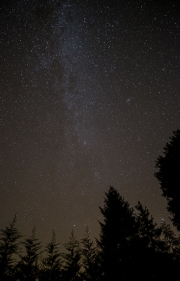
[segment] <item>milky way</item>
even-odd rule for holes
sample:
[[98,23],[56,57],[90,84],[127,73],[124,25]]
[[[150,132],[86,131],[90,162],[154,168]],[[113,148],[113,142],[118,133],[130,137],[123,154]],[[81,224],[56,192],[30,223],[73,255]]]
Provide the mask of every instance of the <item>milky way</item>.
[[2,111],[1,126],[1,181],[0,228],[8,225],[15,213],[19,216],[17,224],[23,234],[28,234],[35,224],[39,237],[44,241],[49,240],[53,229],[55,229],[59,242],[67,242],[72,227],[77,237],[82,237],[88,224],[93,237],[98,236],[99,230],[98,221],[101,217],[98,207],[103,204],[104,193],[112,185],[134,206],[139,200],[148,207],[158,222],[163,218],[168,219],[165,200],[161,196],[159,185],[154,176],[156,160],[174,130],[178,129],[180,124],[180,96],[179,92],[180,54],[180,41],[179,34],[180,22],[178,1],[111,1],[54,1],[18,1],[14,4],[3,4],[1,15],[1,107]]

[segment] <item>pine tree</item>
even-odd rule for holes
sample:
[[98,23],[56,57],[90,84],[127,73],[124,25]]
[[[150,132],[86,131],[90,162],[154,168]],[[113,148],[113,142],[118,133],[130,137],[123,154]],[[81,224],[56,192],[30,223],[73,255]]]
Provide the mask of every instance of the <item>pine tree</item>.
[[20,261],[18,266],[20,270],[19,273],[19,278],[20,280],[35,281],[38,276],[39,272],[39,267],[38,262],[39,256],[41,252],[40,251],[41,247],[41,243],[39,241],[36,237],[36,233],[35,226],[32,231],[32,232],[31,236],[23,241],[22,244],[25,248],[25,255],[20,255],[21,260]]
[[60,280],[61,272],[61,255],[59,252],[59,243],[56,242],[56,236],[54,231],[53,230],[52,238],[51,242],[48,243],[45,250],[47,257],[43,259],[43,270],[41,278],[41,280],[48,281],[55,281]]
[[149,210],[145,207],[144,208],[140,202],[139,201],[135,208],[137,209],[139,213],[137,217],[137,221],[136,222],[138,226],[138,235],[140,239],[144,241],[144,247],[146,248],[150,248],[156,251],[160,250],[162,247],[162,251],[164,246],[164,245],[161,240],[161,236],[162,230],[160,226],[159,228],[155,222],[154,224],[154,219],[150,214]]
[[178,274],[178,263],[174,261],[174,258],[172,254],[171,248],[173,241],[173,235],[169,228],[164,225],[159,226],[154,222],[154,218],[150,214],[149,210],[145,206],[144,208],[139,201],[136,207],[138,213],[136,219],[137,228],[138,230],[135,236],[133,243],[131,244],[132,252],[132,257],[131,270],[133,271],[134,277],[144,281],[144,277],[146,277],[146,280],[154,280],[165,279],[169,280],[171,276],[176,277]]
[[79,243],[76,239],[74,235],[74,233],[72,230],[71,234],[69,242],[68,242],[65,244],[64,245],[67,252],[63,254],[63,258],[64,262],[63,267],[63,280],[66,281],[76,281],[80,280],[81,259],[81,252],[80,248]]
[[15,258],[19,253],[20,250],[19,245],[19,240],[22,236],[20,234],[18,230],[15,226],[16,222],[16,215],[15,215],[9,227],[5,227],[5,229],[0,230],[0,276],[0,280],[14,280],[15,278],[15,271],[16,263],[17,263]]
[[169,224],[166,224],[166,222],[163,222],[162,225],[162,239],[164,242],[166,246],[166,251],[170,253],[173,253],[175,259],[179,260],[180,263],[180,237],[176,237]]
[[82,246],[83,244],[82,253],[82,265],[84,270],[82,276],[83,276],[83,280],[90,281],[99,280],[98,278],[100,273],[99,258],[99,252],[97,247],[95,246],[94,245],[93,241],[91,241],[89,234],[89,229],[87,228],[85,233],[85,237],[82,240]]
[[101,231],[99,240],[97,240],[101,253],[101,261],[104,279],[105,280],[117,280],[125,274],[127,262],[129,258],[129,245],[131,238],[134,234],[135,228],[135,220],[133,214],[133,210],[125,200],[119,194],[112,186],[110,188],[104,200],[104,207],[99,209],[104,217],[104,223],[100,222]]
[[158,168],[158,172],[155,173],[155,177],[159,180],[161,189],[162,190],[162,194],[167,200],[167,209],[170,213],[172,216],[172,221],[179,231],[180,231],[180,130],[179,130],[172,132],[175,134],[171,137],[170,138],[170,142],[165,145],[163,156],[158,157],[155,167]]

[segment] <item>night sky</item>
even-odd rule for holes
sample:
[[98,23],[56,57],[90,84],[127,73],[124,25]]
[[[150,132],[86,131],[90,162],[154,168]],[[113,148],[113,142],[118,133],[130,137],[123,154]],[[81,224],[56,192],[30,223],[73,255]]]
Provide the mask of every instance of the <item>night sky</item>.
[[98,220],[102,220],[98,206],[103,206],[103,197],[111,184],[134,207],[139,200],[150,209],[157,222],[161,223],[162,218],[167,220],[169,215],[166,210],[166,200],[162,197],[158,181],[154,176],[156,158],[163,153],[163,148],[174,130],[180,129],[180,14],[179,1],[167,0],[154,1],[150,0],[88,1],[52,1],[19,0],[15,1],[3,1],[0,18],[1,42],[1,72],[0,76],[1,102],[1,133],[0,144],[1,148],[0,187],[0,229],[9,224],[16,212],[17,215],[17,226],[22,233],[30,235],[35,224],[38,238],[46,242],[50,240],[53,228],[56,233],[58,242],[67,242],[73,228],[77,239],[83,238],[86,227],[90,228],[92,237],[98,237],[99,231]]

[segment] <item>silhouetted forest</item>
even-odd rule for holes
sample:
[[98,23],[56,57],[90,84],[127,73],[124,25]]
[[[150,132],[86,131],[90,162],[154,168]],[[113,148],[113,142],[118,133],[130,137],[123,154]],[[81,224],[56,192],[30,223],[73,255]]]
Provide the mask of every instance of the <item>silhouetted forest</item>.
[[[34,227],[31,234],[28,238],[24,238],[16,227],[16,215],[10,225],[0,230],[0,280],[41,280],[83,281],[138,280],[180,280],[180,235],[175,235],[170,226],[164,222],[159,225],[156,224],[148,209],[139,202],[133,209],[125,199],[112,187],[110,187],[104,198],[104,205],[100,207],[100,211],[103,216],[103,222],[100,222],[100,233],[94,244],[90,237],[88,229],[85,231],[84,238],[80,241],[77,240],[73,231],[68,242],[64,245],[65,249],[63,253],[59,251],[59,245],[56,239],[55,231],[53,232],[51,241],[43,248],[41,243],[36,236],[36,231]],[[168,204],[167,208],[170,213],[172,218],[172,222],[179,232],[180,228],[180,139],[180,130],[176,130],[164,149],[164,155],[159,157],[156,162],[156,166],[159,170],[155,175],[159,181],[164,196],[167,198]]]

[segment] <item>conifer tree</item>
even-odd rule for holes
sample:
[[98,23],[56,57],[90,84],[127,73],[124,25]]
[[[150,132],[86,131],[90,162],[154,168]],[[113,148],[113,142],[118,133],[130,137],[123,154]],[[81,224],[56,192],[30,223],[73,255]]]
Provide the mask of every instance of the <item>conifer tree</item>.
[[81,252],[80,248],[79,243],[76,239],[74,235],[74,233],[72,230],[71,234],[69,242],[68,242],[65,244],[64,245],[67,252],[63,254],[63,280],[66,281],[76,281],[80,280],[81,259]]
[[32,232],[31,236],[23,241],[22,244],[25,248],[25,254],[20,256],[21,259],[18,266],[20,270],[19,273],[19,278],[20,280],[35,281],[38,276],[39,272],[39,266],[38,264],[41,246],[41,244],[37,238],[36,237],[36,233],[35,226],[32,231]]
[[89,281],[98,280],[100,272],[99,259],[99,252],[97,247],[95,246],[94,245],[93,241],[90,239],[89,230],[87,227],[85,234],[85,236],[82,240],[82,246],[83,244],[82,253],[82,263],[84,271],[83,272],[82,277],[83,275],[83,280]]
[[158,172],[155,173],[155,177],[159,180],[161,189],[162,190],[162,194],[167,200],[167,209],[170,213],[172,215],[171,219],[173,223],[177,228],[180,232],[180,130],[179,130],[172,132],[175,134],[171,137],[170,138],[170,142],[165,145],[164,149],[163,156],[159,156],[156,162],[156,163],[155,167],[158,168]]
[[120,194],[111,186],[104,200],[104,207],[99,209],[104,217],[104,223],[100,222],[101,231],[100,232],[100,239],[97,241],[100,248],[101,256],[101,262],[104,280],[117,280],[125,274],[127,262],[129,258],[129,245],[131,237],[134,235],[135,227],[135,219],[133,215],[133,210]]
[[9,227],[5,227],[5,229],[1,229],[0,232],[0,280],[14,280],[15,278],[15,267],[17,262],[16,262],[15,258],[19,253],[20,250],[19,245],[19,240],[22,236],[20,234],[18,230],[15,226],[16,222],[16,215],[15,215]]
[[165,247],[165,252],[167,252],[173,256],[174,261],[176,261],[179,265],[179,269],[180,267],[180,236],[176,236],[174,232],[172,230],[170,226],[171,225],[166,224],[166,222],[163,222],[162,225],[162,240],[164,241]]
[[51,242],[47,243],[47,245],[45,251],[47,255],[48,256],[43,259],[43,269],[41,279],[45,281],[51,281],[51,280],[55,281],[60,280],[61,272],[61,255],[59,252],[59,243],[56,242],[56,236],[54,231],[53,230],[52,238]]
[[131,268],[134,274],[134,278],[138,278],[143,281],[145,276],[147,280],[158,280],[167,278],[167,280],[178,275],[178,263],[174,259],[171,248],[173,243],[173,235],[169,227],[164,225],[164,224],[159,226],[154,222],[154,218],[150,214],[149,210],[145,206],[144,208],[139,201],[136,207],[138,211],[136,218],[137,229],[138,229],[136,234],[135,239],[131,245],[132,251],[132,259]]
[[137,217],[137,221],[136,222],[138,226],[138,234],[139,238],[144,241],[144,247],[146,248],[150,248],[157,251],[161,249],[163,250],[164,245],[161,239],[162,228],[157,226],[157,225],[154,221],[154,219],[150,214],[149,210],[145,207],[144,208],[140,202],[139,201],[135,208],[137,209],[139,213]]

